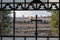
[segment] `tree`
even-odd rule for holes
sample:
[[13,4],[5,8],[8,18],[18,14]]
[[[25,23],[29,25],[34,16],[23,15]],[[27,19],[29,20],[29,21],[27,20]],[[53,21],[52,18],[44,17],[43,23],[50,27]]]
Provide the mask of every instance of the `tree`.
[[10,11],[0,11],[0,28],[1,30],[0,31],[3,33],[0,33],[2,35],[9,34],[9,33],[11,29],[10,30],[11,26],[10,23],[11,25],[10,19],[10,15],[9,17]]
[[54,34],[57,35],[58,35],[58,33],[59,21],[58,16],[59,18],[58,13],[58,11],[52,11],[51,21],[49,22],[52,28],[56,28],[54,29],[53,30]]

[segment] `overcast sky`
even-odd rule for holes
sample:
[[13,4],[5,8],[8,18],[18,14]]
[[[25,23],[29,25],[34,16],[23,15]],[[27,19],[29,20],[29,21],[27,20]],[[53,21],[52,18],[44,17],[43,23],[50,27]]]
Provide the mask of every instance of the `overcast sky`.
[[[51,16],[52,13],[45,11],[15,11],[16,15],[16,17],[22,17],[24,14],[25,17],[38,15],[39,16]],[[11,16],[13,16],[13,13],[11,13]]]
[[[4,2],[13,2],[13,0],[2,0]],[[49,0],[51,2],[59,2],[59,0]],[[24,0],[14,0],[17,2],[24,2]],[[31,2],[33,0],[26,0],[27,2]],[[41,0],[42,2],[46,2],[47,0]],[[1,0],[0,0],[0,1],[1,1]]]

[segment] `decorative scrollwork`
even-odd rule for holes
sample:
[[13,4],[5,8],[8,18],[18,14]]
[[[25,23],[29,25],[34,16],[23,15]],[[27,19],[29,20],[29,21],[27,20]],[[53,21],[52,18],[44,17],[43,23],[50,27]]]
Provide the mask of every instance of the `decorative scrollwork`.
[[[24,7],[22,3],[18,3],[16,4],[17,6],[16,5],[14,9],[13,6],[10,5],[12,4],[6,3],[5,6],[4,5],[2,9],[5,10],[7,5],[8,6],[10,6],[8,7],[12,10],[18,10],[18,7],[20,10],[22,9],[23,10],[30,10],[30,8],[29,7],[32,6],[33,10],[40,10],[42,5],[43,6],[45,7],[42,9],[46,9],[44,10],[49,9],[53,9],[52,6],[55,6],[56,9],[59,9],[57,4],[56,3],[52,3],[50,7],[49,8],[47,7],[46,6],[44,3],[36,3],[40,5],[36,8],[35,7],[37,6],[34,6],[34,3],[29,3],[27,6],[27,7]],[[21,9],[19,8],[20,5],[21,7]],[[0,9],[1,11],[1,7]],[[25,3],[25,5],[26,5],[26,4]]]
[[58,9],[58,6],[54,3],[52,3],[50,9],[52,9],[52,6],[55,6],[56,9]]
[[9,6],[10,9],[12,9],[11,5],[7,3],[3,8],[4,9],[6,9],[6,6]]

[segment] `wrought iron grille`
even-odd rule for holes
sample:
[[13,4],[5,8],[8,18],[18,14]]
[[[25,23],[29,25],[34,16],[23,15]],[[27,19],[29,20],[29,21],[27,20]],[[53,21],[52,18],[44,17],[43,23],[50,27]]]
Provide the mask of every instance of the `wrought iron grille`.
[[[30,2],[26,2],[26,0],[23,1],[25,2],[15,2],[15,0],[12,2],[5,2],[1,1],[0,4],[1,5],[0,10],[50,10],[54,8],[52,7],[55,6],[55,9],[59,10],[59,6],[58,8],[59,2],[50,2],[46,1],[48,2],[43,2],[39,0],[38,1],[34,1],[34,0]],[[41,9],[41,6],[44,6],[43,9]],[[29,7],[32,6],[32,9]],[[7,8],[8,5],[9,8]],[[20,7],[22,8],[19,8]]]
[[[31,37],[34,38],[35,37],[36,39],[35,40],[37,40],[37,38],[41,37],[41,38],[47,38],[47,40],[49,40],[49,38],[60,38],[56,36],[37,36],[37,21],[40,21],[40,20],[37,20],[37,15],[36,15],[36,20],[35,21],[36,21],[36,34],[35,34],[36,36],[15,36],[15,16],[16,15],[15,12],[17,9],[18,11],[25,11],[26,10],[26,11],[31,11],[32,10],[32,11],[34,10],[35,11],[35,10],[41,11],[41,10],[57,10],[60,11],[59,9],[60,9],[59,7],[60,3],[59,2],[49,2],[49,0],[46,0],[46,2],[43,2],[39,0],[33,0],[29,2],[28,0],[25,0],[24,1],[22,0],[22,3],[21,0],[20,0],[20,2],[16,2],[16,0],[11,0],[12,2],[8,2],[8,0],[5,1],[4,0],[0,0],[0,11],[4,10],[3,11],[13,11],[13,36],[4,36],[1,34],[0,38],[1,37],[1,40],[4,40],[2,39],[3,37],[13,37],[13,40],[15,40],[15,37],[24,37],[24,40],[26,40],[28,37]],[[60,14],[59,14],[59,19],[60,19]],[[31,20],[34,21],[34,20]],[[43,6],[43,8],[42,7]],[[53,7],[53,6],[55,6]],[[54,7],[56,7],[54,8]],[[2,31],[1,32],[2,33]],[[60,12],[59,13],[60,13]],[[60,24],[60,23],[59,23]],[[59,26],[60,26],[60,25]],[[60,28],[60,27],[59,27]],[[60,34],[60,33],[59,34]]]

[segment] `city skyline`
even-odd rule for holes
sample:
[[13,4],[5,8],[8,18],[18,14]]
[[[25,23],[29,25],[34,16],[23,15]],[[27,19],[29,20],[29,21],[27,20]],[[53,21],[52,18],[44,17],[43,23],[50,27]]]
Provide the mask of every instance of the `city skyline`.
[[[16,15],[16,17],[21,17],[25,16],[24,17],[32,16],[35,17],[33,16],[38,15],[38,17],[43,16],[51,16],[52,14],[52,13],[45,11],[15,11]],[[13,11],[11,11],[11,17],[13,17]]]

